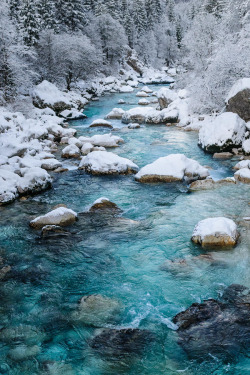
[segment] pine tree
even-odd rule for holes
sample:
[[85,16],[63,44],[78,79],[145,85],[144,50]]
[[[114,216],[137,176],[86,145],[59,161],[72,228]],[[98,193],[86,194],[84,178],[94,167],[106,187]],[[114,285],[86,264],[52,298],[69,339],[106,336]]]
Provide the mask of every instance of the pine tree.
[[57,28],[57,26],[55,18],[56,9],[55,6],[55,2],[52,0],[39,0],[38,7],[38,11],[40,16],[41,22],[41,28],[44,29],[52,29],[56,30]]
[[20,8],[20,12],[21,32],[23,36],[24,43],[28,46],[32,46],[36,45],[39,39],[40,22],[37,5],[34,1],[30,0],[23,0],[23,3]]
[[106,14],[108,13],[105,1],[103,0],[97,0],[96,3],[95,8],[94,12],[95,10],[95,15],[98,16],[102,16],[100,15]]
[[168,5],[168,16],[169,22],[175,22],[175,5],[173,0],[169,0]]
[[146,29],[147,25],[147,15],[145,6],[145,2],[142,0],[137,0],[134,4],[133,14],[134,16],[134,20],[136,27],[138,36],[140,37]]
[[181,20],[179,16],[176,26],[176,33],[177,45],[179,49],[180,49],[182,45],[183,33],[182,27],[181,24]]
[[205,10],[209,13],[211,13],[215,15],[217,17],[221,17],[221,13],[223,10],[224,1],[218,0],[208,0],[205,6]]
[[75,32],[81,30],[86,23],[86,21],[83,4],[81,0],[58,0],[56,3],[57,20],[59,25],[60,25],[61,30]]
[[16,22],[19,22],[20,11],[21,7],[21,0],[10,0],[9,3],[9,11],[10,19]]

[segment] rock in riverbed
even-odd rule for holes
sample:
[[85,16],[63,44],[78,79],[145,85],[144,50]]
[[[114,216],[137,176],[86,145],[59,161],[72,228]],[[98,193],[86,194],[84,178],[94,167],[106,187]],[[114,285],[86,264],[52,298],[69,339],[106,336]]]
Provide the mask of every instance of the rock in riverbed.
[[97,199],[93,204],[89,210],[89,212],[110,211],[121,212],[121,210],[116,204],[112,202],[108,199],[104,197]]
[[79,304],[77,309],[72,315],[72,319],[79,323],[96,327],[100,327],[106,324],[114,322],[121,310],[121,304],[117,300],[101,295],[96,294],[82,297]]
[[190,358],[201,360],[218,358],[227,361],[234,360],[239,353],[244,353],[249,349],[250,343],[250,328],[249,324],[250,308],[250,290],[244,286],[238,285],[232,285],[224,291],[222,297],[218,300],[211,299],[200,303],[195,303],[186,310],[176,315],[173,320],[178,327],[179,343],[187,353]]
[[50,212],[43,216],[38,217],[30,222],[30,226],[36,229],[41,228],[47,225],[52,225],[67,226],[74,223],[77,219],[77,213],[70,209],[63,207],[58,207]]
[[250,121],[250,78],[245,78],[238,80],[235,84],[231,89],[226,100],[227,110],[227,111],[236,113],[243,119],[247,122]]
[[144,167],[137,173],[135,177],[137,181],[144,182],[168,182],[181,181],[185,180],[192,181],[198,179],[202,179],[206,178],[209,174],[208,170],[200,165],[197,161],[188,158],[184,155],[180,154],[172,154],[165,157],[161,157],[151,164]]
[[200,245],[204,248],[211,247],[231,247],[236,245],[239,235],[237,229],[237,225],[230,219],[222,217],[215,218],[210,218],[200,221],[193,231],[192,241]]
[[113,153],[104,151],[103,152],[95,151],[82,158],[79,168],[84,170],[89,173],[95,175],[109,175],[126,174],[130,174],[135,173],[139,170],[138,166],[128,159],[119,156]]
[[153,336],[151,332],[144,330],[128,328],[129,329],[104,329],[100,331],[100,333],[95,336],[90,343],[91,348],[98,352],[101,355],[107,357],[121,357],[124,359],[132,355],[135,356],[141,355],[148,345],[152,342]]

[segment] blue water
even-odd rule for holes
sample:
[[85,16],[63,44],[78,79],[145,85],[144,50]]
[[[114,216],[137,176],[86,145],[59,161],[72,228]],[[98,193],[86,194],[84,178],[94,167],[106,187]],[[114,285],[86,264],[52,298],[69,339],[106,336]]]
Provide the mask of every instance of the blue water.
[[[229,284],[238,283],[250,287],[249,272],[249,229],[240,224],[242,217],[249,216],[249,188],[246,184],[222,186],[214,190],[189,193],[185,184],[142,184],[135,182],[133,176],[94,177],[74,169],[62,175],[54,175],[53,189],[42,194],[0,209],[0,255],[5,263],[13,268],[0,283],[1,306],[0,313],[0,374],[60,374],[107,375],[116,374],[175,375],[179,374],[192,375],[223,374],[244,375],[249,373],[250,359],[244,356],[236,358],[235,363],[225,364],[216,359],[210,361],[198,362],[190,360],[178,345],[176,328],[172,322],[173,316],[193,303],[208,298],[216,298]],[[123,137],[125,143],[112,151],[133,161],[141,167],[158,158],[173,153],[182,153],[212,168],[211,173],[216,179],[233,175],[232,161],[216,161],[197,146],[197,133],[185,132],[175,127],[167,127],[163,125],[148,125],[136,130],[124,130],[120,121],[113,121],[116,135]],[[94,201],[101,196],[107,197],[123,210],[122,219],[113,218],[109,216],[82,214],[76,224],[70,228],[71,234],[54,239],[42,239],[39,232],[29,228],[30,219],[47,212],[57,204],[62,203],[79,212],[85,212]],[[205,252],[190,242],[193,229],[200,219],[224,215],[239,223],[242,239],[235,249],[213,253],[213,257],[221,262],[217,266],[194,258]],[[109,358],[91,348],[91,341],[98,332],[97,328],[138,328],[148,330],[155,335],[142,353],[120,360],[115,354]],[[73,316],[80,298],[92,294],[100,294],[119,301],[121,310],[112,321],[104,321],[101,326],[95,327],[74,321]],[[72,123],[80,135],[90,135],[109,132],[103,129],[88,129],[89,124],[96,118],[103,118],[113,107],[130,108],[137,104],[138,99],[133,93],[107,95],[88,105],[85,112],[89,118]],[[166,260],[187,259],[187,265],[170,270],[163,270],[162,266]],[[20,352],[24,346],[36,352],[28,358],[18,359],[15,351]],[[116,104],[121,97],[130,104],[120,105]]]

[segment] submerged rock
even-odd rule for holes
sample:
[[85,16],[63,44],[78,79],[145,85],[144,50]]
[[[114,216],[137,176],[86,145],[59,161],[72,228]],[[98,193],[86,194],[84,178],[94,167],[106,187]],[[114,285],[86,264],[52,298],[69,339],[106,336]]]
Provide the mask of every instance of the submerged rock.
[[221,152],[219,153],[215,153],[213,156],[214,159],[231,159],[233,156],[233,154],[229,152]]
[[141,355],[148,345],[152,342],[153,336],[151,332],[145,330],[135,329],[127,328],[129,329],[103,329],[98,335],[94,337],[90,343],[91,348],[98,352],[101,355],[107,357],[126,357],[131,355],[136,356]]
[[203,180],[199,180],[192,182],[189,188],[189,190],[193,191],[202,190],[209,190],[215,188],[216,183],[215,182],[213,179],[207,179]]
[[119,156],[113,153],[104,151],[103,152],[95,151],[82,158],[79,168],[84,170],[89,173],[95,175],[109,175],[126,174],[130,174],[135,173],[139,170],[138,166],[128,159]]
[[179,343],[187,353],[190,358],[194,358],[199,360],[219,358],[226,361],[230,360],[234,360],[239,353],[244,353],[249,349],[250,341],[250,328],[249,324],[250,308],[250,290],[244,286],[238,285],[232,285],[225,290],[223,296],[218,300],[211,299],[200,303],[195,303],[186,310],[176,315],[173,320],[178,326]]
[[238,114],[241,118],[247,122],[250,121],[250,78],[243,78],[239,80],[235,83],[235,84],[231,89],[226,100],[226,108],[228,112],[233,112]]
[[198,179],[202,179],[206,178],[209,174],[208,170],[200,165],[197,161],[188,158],[184,155],[180,154],[172,154],[165,157],[161,157],[151,164],[144,167],[137,173],[135,177],[137,181],[144,182],[166,182],[183,181],[184,179],[190,181]]
[[14,349],[9,350],[8,355],[12,360],[17,362],[19,361],[23,361],[36,356],[40,353],[40,347],[36,345],[32,346],[21,345],[17,345]]
[[50,212],[43,216],[41,216],[31,221],[30,224],[31,227],[36,229],[41,228],[47,225],[52,225],[67,226],[74,223],[77,219],[77,213],[70,209],[63,207],[59,207]]
[[96,327],[102,326],[106,324],[114,322],[121,311],[121,304],[117,300],[104,296],[97,294],[91,295],[82,297],[80,301],[79,305],[76,311],[72,315],[72,319],[79,323]]
[[121,210],[116,204],[112,202],[108,199],[104,197],[102,197],[95,201],[89,210],[89,212],[93,212],[104,211],[108,210],[108,211],[112,210],[111,211],[121,212]]
[[227,218],[222,217],[210,218],[200,221],[193,231],[192,241],[200,245],[204,248],[209,247],[228,247],[235,246],[237,242],[239,235],[237,229],[237,225],[231,220]]
[[42,232],[41,233],[42,237],[47,237],[57,235],[67,235],[69,232],[64,229],[60,226],[56,225],[47,225],[42,228]]

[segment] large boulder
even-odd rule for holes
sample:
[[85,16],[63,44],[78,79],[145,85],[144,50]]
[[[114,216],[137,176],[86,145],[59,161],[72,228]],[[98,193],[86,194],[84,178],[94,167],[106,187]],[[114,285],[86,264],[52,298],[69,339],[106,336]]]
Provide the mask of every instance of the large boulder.
[[20,195],[31,194],[35,194],[47,189],[51,187],[52,182],[52,178],[51,177],[46,170],[43,169],[38,167],[34,167],[32,168],[28,168],[24,169],[23,174],[23,176],[20,180],[18,184],[18,191]]
[[33,228],[38,229],[48,225],[50,225],[67,226],[74,223],[77,219],[77,213],[72,210],[65,207],[58,207],[45,215],[38,217],[30,222],[30,226]]
[[187,180],[188,181],[193,181],[199,179],[205,179],[209,174],[208,170],[200,165],[197,161],[188,158],[184,155],[180,154],[172,154],[165,157],[161,157],[151,164],[145,166],[136,174],[135,179],[141,182],[170,182]]
[[246,183],[250,183],[250,169],[248,168],[241,168],[243,169],[239,169],[234,175],[235,179],[241,182]]
[[176,315],[173,320],[178,327],[177,331],[179,338],[178,342],[187,353],[190,358],[202,361],[206,359],[210,360],[215,358],[225,360],[226,362],[234,360],[240,354],[247,354],[250,344],[250,327],[249,323],[250,309],[250,290],[244,286],[238,285],[230,285],[224,292],[221,298],[217,300],[213,299],[206,300],[202,303],[195,303],[186,310]]
[[113,127],[111,123],[103,119],[96,119],[98,120],[94,120],[90,125],[90,128],[95,127],[105,127],[110,128],[112,129]]
[[200,221],[195,228],[192,237],[192,242],[199,244],[204,248],[211,247],[220,247],[222,248],[227,247],[231,247],[236,245],[239,235],[237,230],[237,226],[233,220],[223,217],[217,217],[215,218],[210,218]]
[[79,166],[79,169],[82,169],[91,174],[96,175],[109,175],[126,174],[130,174],[135,173],[139,170],[138,166],[128,159],[119,156],[113,153],[104,151],[95,151],[88,154],[87,156],[83,157]]
[[111,202],[108,198],[102,197],[98,199],[97,199],[90,208],[89,211],[90,212],[103,212],[107,211],[110,212],[110,211],[119,213],[121,210],[115,203]]
[[66,110],[70,110],[73,108],[81,110],[88,101],[80,95],[73,93],[60,91],[55,85],[45,80],[35,87],[32,93],[33,103],[36,107],[43,109],[48,107],[55,111],[56,114],[60,114],[62,112]]
[[243,78],[239,80],[238,80],[231,89],[226,99],[226,107],[227,111],[237,113],[243,120],[247,122],[250,121],[250,78]]
[[220,152],[225,151],[232,151],[233,148],[239,148],[242,144],[245,135],[246,129],[246,125],[244,121],[238,115],[234,113],[228,112],[229,113],[224,113],[215,118],[214,120],[205,122],[199,132],[199,145],[206,151],[210,153]]
[[159,103],[161,109],[167,108],[172,102],[178,98],[178,95],[173,91],[168,88],[163,88],[158,91],[157,95]]
[[125,142],[124,141],[124,140],[118,136],[115,136],[110,133],[109,134],[105,134],[95,135],[90,138],[89,139],[90,143],[91,143],[95,146],[111,148],[120,146],[118,145]]

